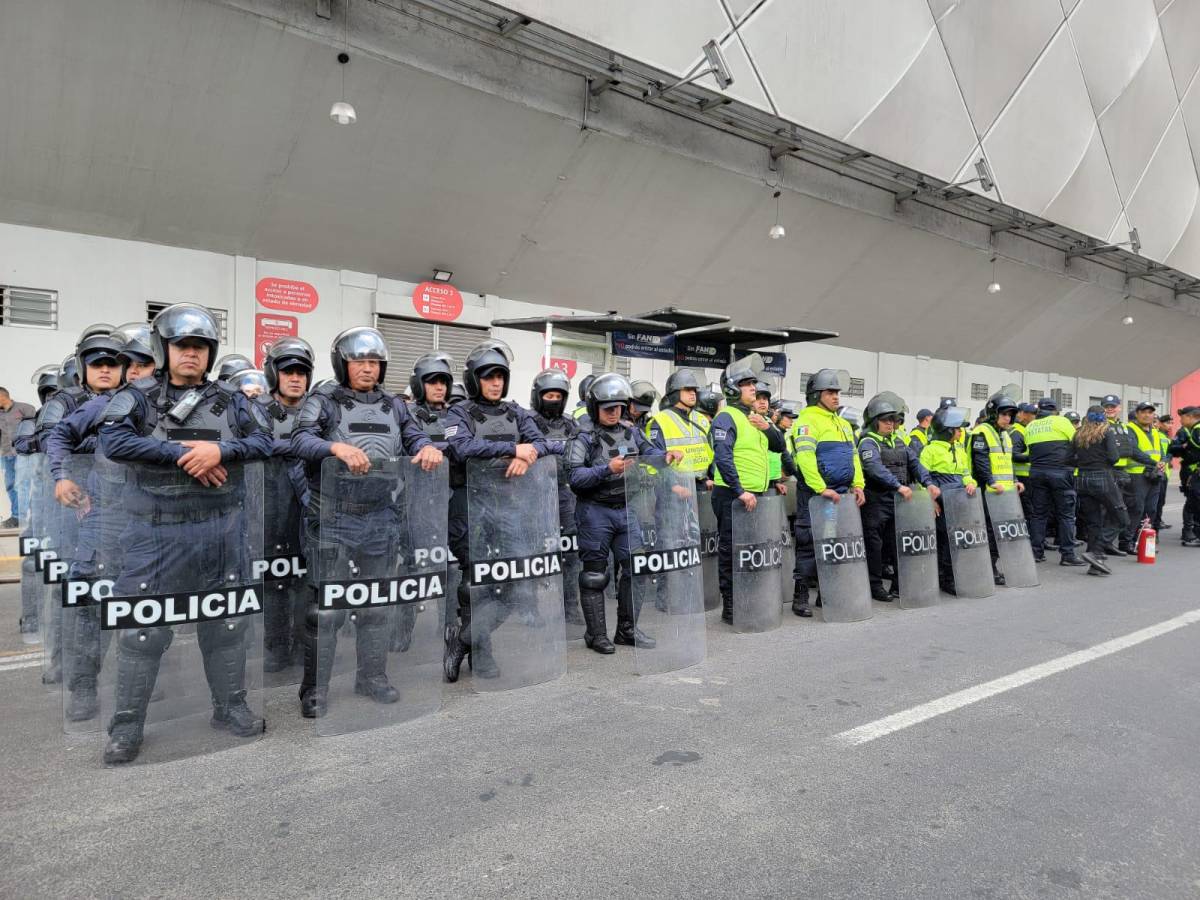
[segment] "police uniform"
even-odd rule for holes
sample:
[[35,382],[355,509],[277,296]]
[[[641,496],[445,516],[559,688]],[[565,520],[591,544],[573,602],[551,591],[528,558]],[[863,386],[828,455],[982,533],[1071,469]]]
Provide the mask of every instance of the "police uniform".
[[[1153,526],[1158,532],[1173,527],[1163,521],[1163,516],[1172,468],[1170,461],[1170,452],[1171,436],[1164,430],[1156,427],[1153,436],[1158,443],[1158,448],[1160,459],[1168,462],[1159,481],[1158,497],[1155,504]],[[1163,420],[1168,424],[1170,420]]]
[[866,487],[860,458],[856,452],[852,426],[845,419],[816,402],[811,402],[800,412],[789,433],[793,456],[798,472],[798,493],[795,526],[796,562],[793,576],[796,583],[794,608],[807,606],[808,588],[816,578],[816,567],[808,500],[829,488],[840,494]]
[[1075,552],[1075,524],[1077,497],[1073,477],[1075,466],[1074,442],[1075,428],[1068,419],[1057,413],[1057,408],[1052,402],[1040,401],[1039,416],[1026,428],[1025,439],[1030,458],[1031,473],[1027,482],[1033,516],[1029,523],[1031,542],[1035,560],[1042,561],[1045,557],[1047,522],[1053,515],[1057,524],[1057,537],[1062,565],[1087,565]]
[[[1185,496],[1181,540],[1185,546],[1200,546],[1200,421],[1190,426],[1181,425],[1170,446],[1170,454],[1180,459],[1180,490]],[[1200,407],[1185,407],[1179,411],[1179,415],[1200,413]]]
[[714,458],[712,504],[718,526],[718,574],[723,607],[722,618],[728,622],[732,622],[733,583],[732,574],[733,560],[732,505],[744,491],[761,497],[770,487],[770,452],[783,450],[785,445],[782,434],[772,425],[762,432],[748,421],[752,409],[733,399],[725,405],[713,420],[711,430]]
[[1126,503],[1130,521],[1125,536],[1125,542],[1132,550],[1138,531],[1146,519],[1153,521],[1156,512],[1162,476],[1157,467],[1162,458],[1162,447],[1158,439],[1158,431],[1152,426],[1143,426],[1131,419],[1128,424],[1128,431],[1133,437],[1137,449],[1146,459],[1136,458],[1130,461],[1125,470],[1128,477]]
[[[944,493],[954,490],[963,490],[968,486],[977,486],[972,474],[969,454],[960,441],[948,441],[941,437],[932,437],[921,452],[920,461],[928,472],[932,481]],[[935,523],[938,545],[938,564],[939,584],[942,590],[951,594],[956,593],[946,514],[937,515]]]
[[876,599],[894,600],[899,594],[898,573],[890,591],[883,589],[884,572],[889,568],[896,572],[895,502],[906,502],[895,494],[901,486],[923,485],[927,487],[933,484],[931,476],[920,463],[918,456],[901,436],[880,434],[868,427],[858,445],[858,453],[864,477],[866,498],[862,518],[872,596]]
[[[970,443],[970,453],[973,478],[977,484],[992,493],[997,492],[997,485],[1002,485],[1005,491],[1017,491],[1017,483],[1013,458],[1013,443],[1008,430],[999,430],[994,419],[987,419],[972,428]],[[994,580],[996,584],[1004,584],[1004,578],[997,569],[999,552],[989,510],[985,502],[984,509]]]
[[[219,442],[223,464],[267,459],[272,447],[268,425],[259,408],[227,385],[208,381],[195,386],[176,386],[164,375],[140,379],[119,391],[107,406],[100,432],[100,449],[110,460],[141,463],[123,489],[128,520],[120,542],[125,551],[113,591],[114,596],[152,595],[200,573],[248,571],[242,492],[233,474],[223,486],[177,500],[178,460],[188,452],[180,440]],[[174,638],[170,627],[122,629],[117,639],[117,693],[105,761],[128,762],[140,747],[145,717],[162,656]],[[252,714],[245,701],[246,635],[251,618],[243,617],[196,624],[196,633],[213,702],[213,724],[245,737],[261,733],[264,722]]]

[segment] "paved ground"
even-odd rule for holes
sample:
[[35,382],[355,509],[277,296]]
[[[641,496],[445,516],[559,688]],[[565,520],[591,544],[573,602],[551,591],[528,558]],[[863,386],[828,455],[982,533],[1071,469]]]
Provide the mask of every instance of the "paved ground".
[[[912,612],[878,604],[871,622],[838,626],[791,618],[773,634],[739,637],[712,623],[706,663],[673,676],[632,677],[625,653],[609,659],[573,648],[567,675],[555,683],[501,695],[475,696],[464,683],[449,691],[442,713],[406,725],[348,737],[317,739],[297,714],[292,688],[271,693],[269,734],[257,744],[195,760],[120,771],[96,769],[98,747],[64,742],[58,703],[47,698],[35,668],[0,669],[0,750],[6,773],[0,799],[0,896],[82,896],[723,897],[1200,897],[1200,624],[1187,626],[856,747],[835,736],[890,714],[1200,609],[1200,551],[1178,547],[1178,507],[1155,567],[1118,560],[1115,576],[1103,581],[1051,564],[1040,566],[1044,587]],[[15,652],[16,587],[0,587],[0,650]]]

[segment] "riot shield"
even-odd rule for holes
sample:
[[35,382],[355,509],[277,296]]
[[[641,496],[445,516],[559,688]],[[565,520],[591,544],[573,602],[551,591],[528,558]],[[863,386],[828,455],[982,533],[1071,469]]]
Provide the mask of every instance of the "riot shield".
[[[322,462],[319,534],[316,567],[318,597],[317,688],[328,683],[328,709],[316,722],[318,735],[333,735],[390,725],[437,711],[441,706],[443,632],[439,604],[446,600],[447,566],[446,512],[450,501],[446,465],[427,473],[409,457],[371,460],[371,469],[363,475],[352,474],[340,460],[331,457]],[[409,636],[404,650],[393,650],[392,637],[397,628]]]
[[943,513],[946,517],[946,525],[957,596],[967,598],[984,598],[992,596],[995,590],[982,501],[979,491],[969,497],[964,489],[943,490],[941,501]]
[[780,539],[781,557],[781,597],[783,605],[790,605],[793,601],[794,585],[793,574],[795,566],[795,539],[792,520],[787,516],[788,498],[791,497],[791,503],[793,510],[797,499],[791,495],[796,486],[792,485],[788,494],[783,495],[783,502],[780,506],[781,521],[780,526],[781,535]]
[[52,580],[59,569],[59,561],[64,542],[70,540],[74,531],[73,516],[55,500],[55,480],[50,472],[48,460],[42,454],[38,479],[30,496],[33,507],[32,528],[34,538],[33,567],[36,573],[36,592],[42,649],[42,682],[49,693],[56,695],[61,692],[62,668],[62,611],[56,587]]
[[108,650],[101,662],[99,700],[107,731],[104,761],[107,765],[179,759],[243,745],[263,732],[262,639],[263,590],[252,563],[262,558],[263,496],[261,463],[225,462],[225,482],[213,488],[195,480],[178,467],[126,463],[118,502],[99,507],[101,533],[118,526],[121,534],[114,544],[102,539],[96,551],[97,566],[116,574],[110,594],[99,599],[100,629]]
[[1019,495],[1014,488],[1000,493],[987,491],[985,501],[999,555],[999,566],[1005,577],[1006,586],[1018,588],[1038,586],[1040,583],[1032,553],[1029,532]]
[[634,657],[636,674],[645,675],[679,670],[703,661],[706,650],[704,603],[700,546],[700,527],[696,502],[694,474],[667,468],[654,468],[641,464],[625,470],[625,485],[633,612],[636,625],[655,642],[655,647],[634,646]]
[[21,500],[23,512],[18,540],[18,549],[21,561],[21,635],[24,643],[34,645],[42,643],[42,622],[45,593],[37,561],[45,539],[43,523],[39,517],[44,503],[47,475],[45,454],[38,453],[17,456],[19,478],[18,483],[23,489]]
[[256,561],[256,574],[263,578],[264,594],[263,633],[264,643],[264,677],[267,688],[299,683],[303,669],[303,634],[305,614],[312,586],[307,578],[308,568],[301,544],[301,509],[302,475],[293,461],[283,457],[273,457],[263,462],[264,518],[264,559]]
[[712,504],[712,490],[703,490],[697,492],[697,505],[700,534],[704,604],[706,612],[718,609],[721,605],[718,562],[718,548],[719,532],[717,519]]
[[792,476],[788,476],[783,482],[787,488],[787,492],[784,496],[784,514],[786,518],[793,519],[796,515],[799,491],[797,479]]
[[914,486],[911,499],[906,501],[897,495],[894,499],[897,572],[901,607],[908,609],[936,605],[940,596],[937,568],[937,540],[933,502],[927,490]]
[[558,678],[565,672],[565,631],[556,468],[555,458],[543,457],[522,476],[505,477],[509,460],[471,459],[467,464],[470,625],[472,684],[476,691],[498,691],[522,687]]
[[809,499],[813,547],[821,595],[823,621],[839,623],[862,621],[871,617],[873,612],[866,558],[866,550],[860,513],[852,494],[844,494],[837,503],[818,494]]
[[732,553],[733,625],[735,631],[745,633],[761,632],[779,628],[782,616],[781,594],[785,577],[780,539],[780,523],[783,513],[783,498],[776,493],[758,497],[756,507],[750,512],[736,499],[732,505]]
[[571,642],[582,642],[586,629],[580,604],[579,589],[579,576],[582,569],[582,563],[579,555],[578,538],[573,522],[570,528],[560,527],[560,551],[562,559],[562,576],[564,603],[564,615],[566,639]]

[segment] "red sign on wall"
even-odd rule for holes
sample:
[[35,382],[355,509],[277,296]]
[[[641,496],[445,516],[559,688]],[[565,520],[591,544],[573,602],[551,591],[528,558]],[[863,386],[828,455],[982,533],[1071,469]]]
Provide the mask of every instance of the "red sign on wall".
[[309,283],[277,278],[263,278],[258,281],[256,287],[256,297],[259,304],[268,309],[300,313],[309,313],[317,307],[319,300],[315,287]]
[[569,379],[574,379],[578,366],[577,361],[568,359],[550,357],[549,367],[563,371]]
[[298,321],[295,317],[264,314],[256,314],[255,325],[255,364],[257,368],[262,368],[267,350],[273,342],[282,337],[298,335]]
[[459,291],[451,284],[427,281],[417,285],[413,295],[413,306],[417,314],[426,320],[453,322],[463,313],[463,299]]

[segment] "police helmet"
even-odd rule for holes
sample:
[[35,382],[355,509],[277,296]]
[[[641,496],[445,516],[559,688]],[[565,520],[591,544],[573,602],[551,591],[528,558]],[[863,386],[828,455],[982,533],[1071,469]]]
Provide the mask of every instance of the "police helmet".
[[680,391],[684,389],[692,389],[698,392],[702,389],[701,381],[695,372],[690,369],[679,369],[669,375],[665,384],[664,396],[661,408],[669,408],[678,404]]
[[423,355],[416,360],[413,367],[413,372],[409,380],[409,390],[414,400],[418,402],[425,402],[425,386],[428,381],[439,379],[445,380],[448,391],[453,382],[453,360],[451,356],[443,351],[434,351]]
[[34,372],[31,378],[31,382],[35,387],[39,398],[39,402],[44,404],[58,389],[58,382],[60,366],[52,364],[48,364],[40,367]]
[[336,382],[343,386],[349,386],[349,379],[347,363],[353,361],[375,360],[379,362],[378,384],[383,384],[389,358],[389,351],[385,340],[377,329],[366,326],[357,326],[345,330],[335,337],[331,346],[330,356]]
[[811,405],[818,402],[822,391],[829,390],[841,391],[847,388],[842,384],[839,371],[828,368],[823,368],[809,376],[805,389],[807,403]]
[[448,406],[453,406],[466,400],[467,396],[464,384],[459,381],[454,381],[451,386],[448,396],[447,403]]
[[289,368],[300,367],[306,371],[306,383],[311,386],[312,376],[315,366],[315,352],[309,343],[303,339],[295,336],[285,336],[272,343],[266,352],[263,365],[263,369],[269,392],[274,392],[278,389],[279,373]]
[[85,330],[76,345],[75,352],[75,363],[82,383],[86,382],[86,366],[108,358],[115,365],[121,365],[118,357],[124,346],[124,342],[119,335],[114,334],[111,325],[94,325]]
[[700,390],[698,394],[696,408],[711,419],[718,414],[722,400],[721,393],[709,387]]
[[881,392],[872,397],[866,406],[863,414],[865,423],[869,427],[873,426],[878,419],[884,416],[890,416],[903,418],[904,408],[903,402],[897,403],[898,397],[890,392]]
[[761,357],[755,352],[740,359],[734,360],[725,368],[722,379],[722,388],[727,397],[732,400],[740,398],[740,386],[748,381],[758,382],[763,369]]
[[930,427],[931,435],[934,439],[949,441],[952,437],[954,430],[967,427],[969,416],[967,410],[957,407],[949,407],[941,406],[934,414]]
[[1015,418],[1019,405],[1017,401],[1003,392],[997,392],[990,397],[986,403],[984,411],[985,420],[994,423],[1000,414],[1007,412]]
[[946,397],[941,400],[938,407],[944,409],[946,408],[957,407],[957,399],[953,397]]
[[594,382],[597,376],[594,374],[589,374],[582,379],[578,387],[578,402],[586,404],[588,392],[592,383]]
[[127,362],[154,363],[150,325],[143,322],[130,322],[117,327],[112,334],[123,341],[120,356]]
[[254,369],[245,369],[233,374],[228,380],[230,385],[252,399],[265,394],[269,394],[270,390],[268,379],[263,371]]
[[58,375],[58,390],[65,390],[81,386],[78,365],[75,355],[71,354],[64,359],[59,368]]
[[1081,422],[1081,417],[1079,412],[1073,409],[1063,410],[1062,415],[1077,428],[1078,428]]
[[504,379],[501,398],[506,397],[509,388],[510,366],[512,355],[507,345],[499,341],[489,340],[483,342],[472,349],[466,358],[464,366],[464,381],[467,394],[471,399],[477,399],[481,393],[479,379],[499,369],[503,374]]
[[[530,402],[531,407],[534,411],[548,419],[553,419],[562,415],[565,409],[566,401],[569,396],[570,380],[562,370],[554,368],[550,368],[542,371],[535,376],[531,387]],[[544,394],[550,391],[560,391],[563,396],[562,400],[554,404],[548,404],[543,398]]]
[[599,422],[598,414],[601,407],[617,404],[626,405],[632,402],[634,390],[628,379],[618,373],[603,373],[595,378],[589,389],[586,401],[587,412],[593,423],[598,426]]
[[651,382],[643,380],[639,380],[631,383],[631,396],[630,405],[644,415],[651,410],[659,395],[657,390]]
[[838,415],[849,423],[857,430],[862,425],[862,413],[858,408],[844,405],[838,408]]
[[[212,313],[204,307],[190,303],[179,303],[168,307],[157,314],[151,324],[151,345],[156,369],[166,370],[168,358],[167,345],[188,338],[202,340],[209,349],[206,374],[213,370],[220,339],[219,327]],[[253,368],[248,360],[246,368]]]
[[797,418],[801,407],[794,401],[782,399],[778,402],[777,410],[779,419],[788,418],[793,420]]

